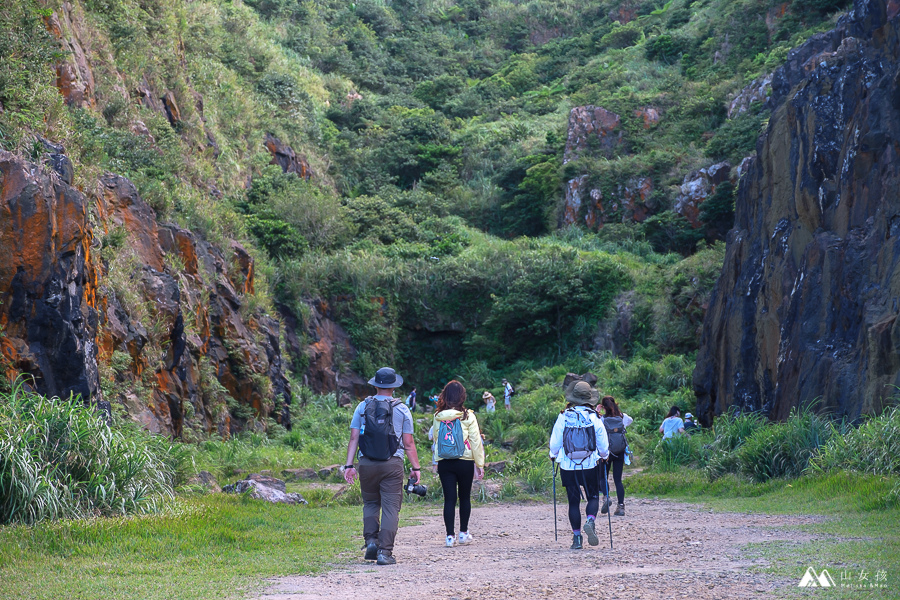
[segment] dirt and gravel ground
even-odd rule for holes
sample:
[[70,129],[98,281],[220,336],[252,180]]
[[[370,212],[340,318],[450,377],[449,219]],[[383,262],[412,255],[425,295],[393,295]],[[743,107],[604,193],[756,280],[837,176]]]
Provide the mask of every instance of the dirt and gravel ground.
[[756,572],[765,562],[749,557],[746,544],[779,541],[803,542],[811,538],[793,526],[820,521],[819,517],[716,513],[697,505],[638,498],[628,503],[626,517],[612,517],[614,551],[610,550],[607,519],[600,521],[600,546],[570,551],[571,536],[564,505],[558,507],[559,540],[554,542],[552,504],[501,504],[474,508],[469,530],[475,538],[471,545],[445,548],[442,520],[438,509],[422,518],[422,524],[401,528],[395,549],[398,565],[380,567],[362,560],[362,552],[319,576],[285,577],[272,580],[257,600],[341,600],[382,598],[501,599],[531,600],[541,598],[584,600],[588,598],[649,599],[690,598],[694,600],[761,597],[797,586],[798,579],[782,580]]

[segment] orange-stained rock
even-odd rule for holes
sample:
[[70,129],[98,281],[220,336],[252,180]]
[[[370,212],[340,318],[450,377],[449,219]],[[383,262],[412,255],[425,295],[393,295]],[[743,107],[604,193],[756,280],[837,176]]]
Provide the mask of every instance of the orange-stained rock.
[[0,319],[4,326],[3,354],[6,360],[5,370],[29,374],[34,378],[35,386],[42,393],[63,396],[73,393],[91,400],[98,390],[96,331],[98,318],[93,286],[96,281],[89,255],[92,237],[87,211],[87,202],[83,195],[60,179],[55,173],[0,150],[0,244],[5,258],[0,263]]
[[265,146],[272,156],[272,160],[270,164],[279,165],[285,173],[295,173],[300,177],[307,180],[311,179],[312,173],[309,164],[305,156],[296,154],[292,147],[284,143],[278,138],[271,134],[267,133],[264,142]]
[[660,117],[658,110],[652,107],[645,107],[634,111],[635,116],[642,119],[644,123],[644,129],[649,129],[659,123]]
[[165,114],[170,123],[173,127],[182,121],[181,113],[178,107],[174,93],[171,91],[167,91],[161,99],[164,108]]
[[96,106],[95,93],[95,85],[92,68],[88,57],[91,49],[85,45],[79,34],[82,28],[82,18],[70,2],[64,2],[61,11],[55,12],[44,19],[48,32],[59,41],[64,57],[54,66],[57,76],[56,85],[68,105],[79,107],[92,107]]
[[619,116],[603,108],[589,105],[571,108],[568,124],[567,140],[564,152],[563,164],[585,155],[602,155],[610,158],[622,140],[622,133],[619,127],[620,121]]
[[136,188],[128,179],[114,174],[105,174],[100,181],[100,194],[98,201],[103,204],[102,212],[107,218],[107,229],[111,230],[123,226],[128,233],[129,244],[143,263],[158,271],[164,270],[162,250],[160,246],[155,214],[149,206],[140,199]]

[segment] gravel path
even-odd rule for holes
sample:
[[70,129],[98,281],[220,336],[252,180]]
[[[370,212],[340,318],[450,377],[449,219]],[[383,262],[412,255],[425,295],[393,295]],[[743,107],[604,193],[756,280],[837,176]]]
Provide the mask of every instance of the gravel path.
[[781,580],[754,572],[754,567],[765,563],[750,559],[742,549],[746,544],[776,541],[807,541],[810,537],[794,528],[786,527],[821,521],[821,517],[781,516],[734,513],[715,513],[698,505],[636,498],[628,503],[626,517],[612,517],[614,551],[610,551],[607,519],[600,521],[600,546],[570,551],[571,533],[562,503],[558,508],[559,541],[554,541],[552,504],[501,504],[474,508],[469,530],[476,539],[468,546],[444,548],[444,532],[439,510],[423,517],[422,524],[401,528],[395,549],[398,565],[381,567],[362,561],[362,552],[321,575],[276,578],[256,600],[341,600],[406,597],[466,600],[512,598],[523,600],[545,598],[583,600],[587,598],[656,599],[680,598],[707,599],[760,597],[797,584],[797,579]]

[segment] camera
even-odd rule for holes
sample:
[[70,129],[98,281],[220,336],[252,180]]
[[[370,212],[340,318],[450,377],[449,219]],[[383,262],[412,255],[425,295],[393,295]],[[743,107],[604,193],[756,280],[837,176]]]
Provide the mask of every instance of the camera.
[[407,495],[411,494],[415,494],[421,497],[425,496],[427,492],[427,486],[423,485],[418,485],[413,483],[412,477],[410,477],[406,485],[405,490]]

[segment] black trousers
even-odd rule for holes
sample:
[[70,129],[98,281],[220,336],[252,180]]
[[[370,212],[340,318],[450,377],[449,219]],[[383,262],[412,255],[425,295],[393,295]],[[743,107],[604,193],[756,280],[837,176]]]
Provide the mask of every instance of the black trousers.
[[[624,504],[625,495],[622,481],[622,477],[624,465],[624,452],[622,456],[617,456],[611,453],[606,468],[608,470],[607,475],[612,474],[614,483],[616,490],[617,500],[618,504]],[[604,486],[604,492],[609,496],[608,478]]]
[[591,469],[581,470],[560,470],[561,483],[566,489],[568,504],[568,514],[572,530],[580,530],[582,522],[580,510],[580,504],[582,493],[587,501],[585,513],[589,516],[597,516],[599,508],[600,482],[601,476],[601,465],[597,466]]
[[467,532],[469,519],[471,514],[471,493],[474,477],[475,464],[473,460],[455,459],[443,459],[438,462],[438,474],[440,479],[444,497],[443,515],[446,531],[448,536],[454,535],[455,508],[458,500],[459,504],[460,532]]

